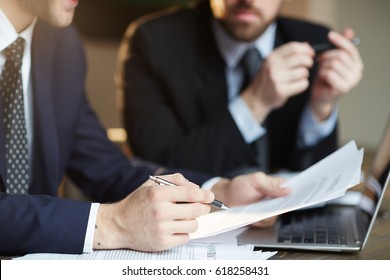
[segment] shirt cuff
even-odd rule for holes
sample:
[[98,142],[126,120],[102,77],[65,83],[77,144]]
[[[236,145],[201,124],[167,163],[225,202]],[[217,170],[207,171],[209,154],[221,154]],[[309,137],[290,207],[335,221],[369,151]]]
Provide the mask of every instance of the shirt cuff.
[[246,143],[251,143],[258,139],[266,133],[266,129],[260,126],[245,103],[239,96],[230,102],[228,106],[228,109],[235,122],[243,137]]
[[220,177],[214,177],[210,179],[203,183],[201,187],[202,189],[211,190],[214,185],[223,178]]
[[100,205],[100,203],[92,203],[91,205],[89,217],[87,227],[86,233],[83,250],[83,253],[91,253],[93,250],[93,241],[95,228],[98,210]]
[[331,113],[330,117],[326,120],[322,122],[319,121],[311,110],[309,105],[307,105],[304,110],[301,118],[300,133],[299,131],[300,137],[298,137],[298,147],[308,147],[316,145],[319,141],[328,136],[329,136],[334,129],[337,123],[338,115],[338,107],[336,107]]

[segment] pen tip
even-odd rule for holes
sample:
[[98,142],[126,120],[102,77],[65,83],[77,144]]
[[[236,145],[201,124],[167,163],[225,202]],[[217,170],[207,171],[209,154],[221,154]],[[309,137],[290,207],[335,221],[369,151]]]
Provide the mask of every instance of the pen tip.
[[222,205],[220,209],[227,210],[231,209],[230,208],[224,205]]

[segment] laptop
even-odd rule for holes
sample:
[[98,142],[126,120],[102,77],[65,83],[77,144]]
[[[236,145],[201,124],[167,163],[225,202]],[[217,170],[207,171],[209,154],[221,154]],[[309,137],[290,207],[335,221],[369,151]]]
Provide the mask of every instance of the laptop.
[[272,227],[264,229],[251,228],[237,236],[238,245],[251,244],[258,248],[290,249],[305,250],[350,252],[362,250],[367,242],[369,236],[380,208],[386,189],[390,184],[390,117],[368,173],[365,178],[361,192],[348,192],[343,198],[329,202],[325,205],[291,212],[281,215],[276,224]]

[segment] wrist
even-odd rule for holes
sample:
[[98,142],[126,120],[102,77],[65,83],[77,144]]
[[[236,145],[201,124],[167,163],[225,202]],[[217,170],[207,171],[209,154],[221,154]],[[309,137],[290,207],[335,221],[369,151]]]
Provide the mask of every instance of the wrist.
[[333,111],[334,104],[335,103],[327,101],[329,102],[323,102],[320,104],[312,104],[311,109],[314,115],[319,122],[322,122],[328,119]]
[[121,236],[121,232],[119,224],[116,220],[117,215],[116,210],[117,204],[101,204],[98,211],[96,220],[94,236],[93,245],[93,249],[97,250],[102,249],[115,249],[124,248]]
[[260,98],[253,93],[251,87],[248,87],[241,95],[241,97],[249,109],[256,120],[259,124],[263,123],[266,118],[272,109],[270,108],[261,102]]

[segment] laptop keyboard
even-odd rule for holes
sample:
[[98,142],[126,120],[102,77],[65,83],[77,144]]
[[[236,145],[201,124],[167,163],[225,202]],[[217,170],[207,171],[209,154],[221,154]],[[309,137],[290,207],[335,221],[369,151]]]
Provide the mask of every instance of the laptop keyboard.
[[282,216],[282,224],[279,232],[278,241],[280,243],[298,243],[333,244],[347,244],[347,239],[345,230],[340,226],[341,222],[340,215],[335,211],[331,209],[319,209],[315,210],[294,212],[293,214],[287,214]]

